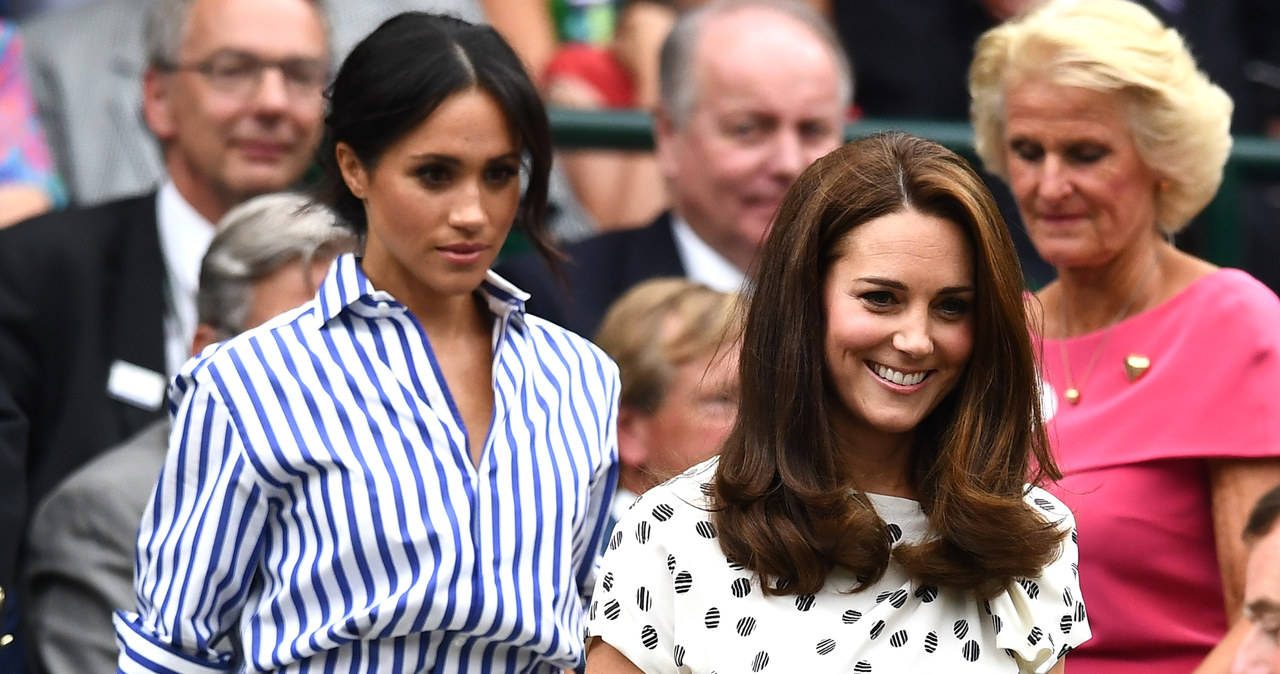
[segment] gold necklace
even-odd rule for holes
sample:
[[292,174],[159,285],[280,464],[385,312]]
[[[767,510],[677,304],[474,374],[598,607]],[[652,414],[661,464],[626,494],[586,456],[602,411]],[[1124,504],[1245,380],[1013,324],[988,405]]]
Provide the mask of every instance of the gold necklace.
[[1156,253],[1135,290],[1120,311],[1108,326],[1099,345],[1094,350],[1080,382],[1080,387],[1075,386],[1070,365],[1066,340],[1069,334],[1067,305],[1064,292],[1060,302],[1062,309],[1062,325],[1064,337],[1060,346],[1060,354],[1067,385],[1064,397],[1069,404],[1076,405],[1081,401],[1081,390],[1089,379],[1102,353],[1105,349],[1117,325],[1126,318],[1149,281],[1158,265],[1159,249]]

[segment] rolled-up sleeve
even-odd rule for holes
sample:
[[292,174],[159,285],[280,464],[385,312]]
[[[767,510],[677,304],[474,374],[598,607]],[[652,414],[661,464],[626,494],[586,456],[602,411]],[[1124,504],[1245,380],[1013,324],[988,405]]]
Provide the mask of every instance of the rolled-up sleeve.
[[258,564],[266,508],[257,473],[246,455],[241,430],[234,413],[217,393],[216,380],[210,379],[190,386],[177,409],[165,465],[140,527],[135,574],[137,612],[117,612],[115,619],[120,672],[148,672],[163,671],[199,673],[229,671],[235,667],[229,634],[238,625]]

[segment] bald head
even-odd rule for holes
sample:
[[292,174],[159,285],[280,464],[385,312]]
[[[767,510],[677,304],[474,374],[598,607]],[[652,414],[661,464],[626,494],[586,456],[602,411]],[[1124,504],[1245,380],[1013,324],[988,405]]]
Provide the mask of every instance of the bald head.
[[[779,63],[775,58],[785,59],[791,49],[818,50],[825,52],[826,60],[835,68],[839,100],[845,106],[851,104],[853,96],[853,67],[831,24],[808,5],[794,0],[716,0],[682,14],[664,42],[660,55],[660,104],[666,114],[679,124],[685,121],[700,97],[697,61],[707,52],[729,46],[767,56],[772,63]],[[776,37],[791,37],[795,42],[778,44]]]
[[747,272],[783,196],[805,167],[840,144],[852,87],[847,58],[827,23],[806,5],[778,0],[720,0],[681,17],[662,50],[662,101],[654,122],[659,163],[668,184],[675,214],[687,223],[697,236],[739,270]]

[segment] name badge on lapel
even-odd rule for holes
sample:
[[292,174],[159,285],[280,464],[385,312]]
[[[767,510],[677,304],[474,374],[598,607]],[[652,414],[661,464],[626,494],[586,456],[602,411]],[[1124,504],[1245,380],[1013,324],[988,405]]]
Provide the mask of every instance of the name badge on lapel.
[[165,375],[122,360],[117,360],[112,363],[109,373],[107,385],[108,393],[110,397],[146,410],[154,411],[159,409],[163,403],[167,384]]

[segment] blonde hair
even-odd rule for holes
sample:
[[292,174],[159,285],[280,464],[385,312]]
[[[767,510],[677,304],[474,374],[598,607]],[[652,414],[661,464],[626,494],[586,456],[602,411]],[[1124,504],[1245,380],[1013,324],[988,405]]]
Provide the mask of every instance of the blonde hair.
[[596,335],[595,342],[618,364],[622,384],[621,405],[649,413],[655,411],[665,398],[670,381],[677,367],[697,357],[713,353],[721,347],[729,348],[736,344],[735,295],[716,291],[704,285],[681,278],[657,278],[639,284],[618,298],[609,308]]
[[968,77],[976,151],[988,170],[1008,181],[1005,141],[1004,97],[1009,86],[1027,77],[1043,77],[1052,83],[1125,96],[1130,106],[1128,126],[1144,164],[1160,175],[1167,187],[1156,193],[1156,224],[1162,233],[1171,234],[1183,229],[1212,199],[1220,185],[1232,142],[1229,127],[1233,105],[1229,96],[1199,69],[1180,35],[1141,6],[1128,0],[1051,0],[1028,13],[987,31],[978,41]]

